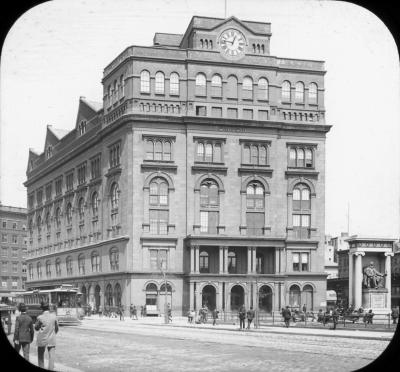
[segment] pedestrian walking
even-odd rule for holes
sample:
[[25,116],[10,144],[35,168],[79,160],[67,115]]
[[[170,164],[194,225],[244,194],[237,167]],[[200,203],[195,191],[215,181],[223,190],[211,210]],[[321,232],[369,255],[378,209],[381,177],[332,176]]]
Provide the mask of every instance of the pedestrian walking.
[[255,317],[255,311],[254,311],[252,306],[250,306],[250,308],[247,312],[247,318],[248,322],[247,329],[250,329],[250,326],[252,322]]
[[246,310],[243,304],[239,309],[238,316],[239,316],[240,324],[240,330],[245,329],[245,328]]
[[24,357],[28,362],[29,360],[30,345],[34,338],[34,332],[33,321],[31,317],[26,314],[26,306],[24,303],[20,303],[19,306],[20,315],[16,319],[15,323],[14,338],[13,338],[15,350],[19,353],[22,347]]
[[216,324],[216,320],[218,319],[218,315],[219,311],[218,312],[216,308],[215,307],[212,311],[213,322],[213,326],[217,325]]
[[168,321],[171,322],[172,322],[172,312],[170,304],[168,304]]
[[131,302],[129,310],[130,312],[130,317],[132,320],[133,316],[133,305]]
[[144,317],[144,308],[145,307],[141,306],[140,313],[141,318]]
[[286,308],[282,310],[282,316],[284,320],[285,326],[288,327],[290,326],[290,320],[292,316],[291,312],[288,305]]
[[147,309],[145,304],[143,307],[143,314],[145,318],[147,315]]
[[306,304],[304,304],[302,310],[304,313],[305,315],[307,310]]
[[338,322],[339,314],[337,308],[334,308],[333,312],[332,312],[333,328],[331,329],[335,330]]
[[58,324],[55,313],[50,313],[49,308],[49,304],[45,304],[42,306],[43,314],[38,316],[34,329],[38,331],[37,336],[38,358],[38,363],[39,367],[44,368],[44,354],[47,347],[48,353],[48,370],[54,370],[55,349],[56,345],[56,335],[59,329]]
[[364,320],[365,325],[369,324],[373,324],[373,320],[374,314],[371,308],[368,312],[369,313],[365,313],[364,317],[363,321]]
[[393,324],[397,324],[397,321],[399,317],[399,308],[397,307],[393,307],[392,309],[391,316],[393,320]]
[[138,319],[137,314],[137,310],[136,306],[133,306],[133,319],[139,320]]
[[120,305],[118,309],[119,315],[120,317],[120,321],[124,321],[124,309],[123,305]]

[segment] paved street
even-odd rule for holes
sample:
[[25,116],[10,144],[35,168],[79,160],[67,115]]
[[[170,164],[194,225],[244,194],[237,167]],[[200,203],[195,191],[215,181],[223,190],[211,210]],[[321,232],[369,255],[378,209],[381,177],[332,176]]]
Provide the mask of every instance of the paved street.
[[[187,327],[183,320],[172,325],[164,326],[160,318],[151,320],[141,321],[93,318],[84,320],[80,326],[61,327],[57,341],[56,358],[56,368],[61,371],[233,371],[291,371],[295,370],[310,371],[352,371],[367,365],[381,354],[388,344],[392,333],[374,333],[374,340],[363,332],[358,332],[361,338],[340,337],[341,333],[346,337],[345,331],[338,331],[333,338],[328,330],[320,334],[299,334],[283,333],[295,331],[278,328],[264,329],[260,332],[250,331],[238,331],[235,326],[215,329],[211,325]],[[35,344],[32,344],[32,361],[36,362]],[[354,331],[347,331],[355,335]]]

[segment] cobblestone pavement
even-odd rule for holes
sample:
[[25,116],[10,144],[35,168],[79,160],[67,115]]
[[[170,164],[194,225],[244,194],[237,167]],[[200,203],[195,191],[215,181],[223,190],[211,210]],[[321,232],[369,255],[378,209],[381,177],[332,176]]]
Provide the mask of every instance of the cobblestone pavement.
[[[57,338],[56,357],[56,370],[63,371],[153,371],[274,371],[353,371],[367,365],[381,354],[388,344],[388,340],[344,338],[337,334],[332,337],[308,334],[285,334],[268,332],[236,331],[220,329],[171,327],[160,324],[137,322],[129,319],[122,321],[115,319],[97,319],[84,320],[80,326],[61,327]],[[32,346],[32,355],[31,360],[36,361],[35,342]]]

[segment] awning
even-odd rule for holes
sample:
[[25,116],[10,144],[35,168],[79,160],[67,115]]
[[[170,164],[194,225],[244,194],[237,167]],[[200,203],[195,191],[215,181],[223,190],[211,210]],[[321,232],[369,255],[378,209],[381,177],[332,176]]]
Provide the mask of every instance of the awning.
[[327,302],[328,301],[337,301],[337,296],[336,291],[332,290],[327,290],[326,295]]

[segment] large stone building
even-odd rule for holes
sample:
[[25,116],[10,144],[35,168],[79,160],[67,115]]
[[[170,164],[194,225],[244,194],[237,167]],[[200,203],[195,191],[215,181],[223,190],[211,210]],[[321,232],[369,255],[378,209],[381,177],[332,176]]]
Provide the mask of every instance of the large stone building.
[[[324,269],[325,165],[325,137],[331,126],[325,124],[324,93],[324,63],[320,61],[280,58],[270,55],[271,28],[269,23],[201,17],[194,16],[184,34],[155,33],[153,46],[129,46],[105,68],[103,78],[104,100],[100,106],[81,97],[75,128],[67,133],[48,127],[44,151],[40,154],[30,151],[26,185],[28,198],[30,237],[28,281],[30,287],[69,283],[78,285],[85,300],[95,306],[117,304],[152,305],[162,313],[166,300],[176,313],[205,305],[229,312],[242,304],[256,306],[257,301],[264,312],[276,311],[286,304],[296,308],[304,304],[315,309],[326,304],[326,275]],[[163,272],[168,285],[165,292]]]
[[25,290],[25,285],[27,277],[25,260],[27,253],[27,209],[2,205],[0,203],[0,224],[1,246],[1,261],[0,274],[1,280],[0,297],[4,303],[15,297],[17,293]]

